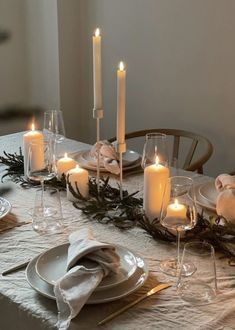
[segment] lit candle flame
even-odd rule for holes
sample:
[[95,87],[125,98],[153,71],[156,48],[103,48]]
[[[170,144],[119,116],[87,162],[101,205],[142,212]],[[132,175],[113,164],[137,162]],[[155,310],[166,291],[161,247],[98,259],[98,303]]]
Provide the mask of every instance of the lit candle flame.
[[66,152],[64,155],[64,158],[68,158],[68,154]]
[[120,71],[124,71],[125,66],[124,65],[123,61],[122,60],[119,64],[119,69]]
[[35,129],[35,125],[36,124],[32,123],[32,131],[36,130]]
[[174,207],[177,208],[178,208],[179,204],[178,200],[176,199],[175,198]]
[[100,35],[100,29],[98,28],[96,28],[95,33],[95,37],[101,36]]
[[160,157],[156,156],[155,161],[156,165],[160,164],[159,163],[159,158]]

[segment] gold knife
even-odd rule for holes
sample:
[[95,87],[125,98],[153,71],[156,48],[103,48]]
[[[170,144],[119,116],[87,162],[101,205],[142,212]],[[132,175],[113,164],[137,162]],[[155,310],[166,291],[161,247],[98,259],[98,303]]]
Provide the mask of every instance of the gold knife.
[[26,260],[26,261],[20,263],[2,272],[2,276],[4,276],[16,271],[21,269],[25,267],[29,264],[30,260]]
[[172,286],[172,284],[168,283],[160,283],[155,287],[142,296],[115,312],[111,314],[107,317],[98,323],[98,325],[102,325],[107,322],[111,320],[115,317],[119,315],[130,308],[146,298],[160,291]]

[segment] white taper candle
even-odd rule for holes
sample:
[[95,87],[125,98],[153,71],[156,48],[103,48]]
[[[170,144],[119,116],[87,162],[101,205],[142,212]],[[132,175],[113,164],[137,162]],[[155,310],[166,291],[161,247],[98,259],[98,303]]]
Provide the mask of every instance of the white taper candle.
[[118,144],[122,144],[125,143],[125,113],[126,93],[126,72],[123,61],[119,63],[119,68],[117,71],[117,140]]
[[102,109],[103,105],[102,104],[102,84],[101,63],[101,39],[100,30],[98,27],[95,31],[95,35],[93,37],[93,77],[94,97],[94,109]]

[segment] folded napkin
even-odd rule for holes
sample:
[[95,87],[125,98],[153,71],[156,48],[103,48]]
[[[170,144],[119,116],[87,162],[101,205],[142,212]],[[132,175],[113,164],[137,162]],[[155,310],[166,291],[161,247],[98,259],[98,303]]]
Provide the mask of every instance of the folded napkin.
[[224,191],[220,192],[217,199],[216,210],[217,214],[224,217],[227,220],[231,222],[235,223],[235,189],[225,189]]
[[103,140],[96,143],[92,148],[89,154],[93,157],[98,158],[98,151],[100,151],[100,158],[101,162],[105,168],[107,170],[112,173],[117,175],[120,173],[120,169],[118,161],[118,155],[113,145],[107,141]]
[[[115,247],[109,244],[99,242],[95,240],[90,229],[85,229],[72,233],[69,237],[70,246],[68,250],[67,269],[67,273],[62,278],[58,280],[54,288],[58,310],[58,321],[57,325],[59,330],[64,330],[68,328],[71,320],[73,318],[78,314],[84,305],[103,278],[111,272],[117,273],[120,263],[120,259],[115,251]],[[87,267],[85,260],[90,261],[90,265]],[[79,260],[81,264],[76,264]],[[82,264],[81,259],[84,260]]]
[[228,189],[235,188],[235,176],[232,176],[228,174],[220,174],[215,180],[215,186],[217,190],[218,191],[222,191],[226,189]]

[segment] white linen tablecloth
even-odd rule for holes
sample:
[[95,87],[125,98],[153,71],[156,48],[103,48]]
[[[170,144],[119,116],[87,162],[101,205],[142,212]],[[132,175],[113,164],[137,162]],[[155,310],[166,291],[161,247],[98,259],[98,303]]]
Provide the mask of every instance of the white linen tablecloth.
[[[98,329],[133,330],[144,329],[177,329],[224,330],[235,329],[235,267],[230,267],[226,258],[222,259],[216,253],[216,258],[218,285],[220,292],[216,301],[210,305],[193,307],[183,301],[177,296],[175,287],[170,288],[148,298],[105,325],[101,327],[96,326],[98,322],[117,309],[122,307],[138,297],[154,286],[159,281],[172,281],[172,278],[168,277],[159,271],[159,260],[176,255],[176,245],[150,239],[140,228],[135,228],[125,231],[121,231],[111,225],[103,225],[89,219],[73,206],[66,198],[66,194],[62,192],[62,205],[66,228],[64,234],[50,235],[40,235],[33,231],[31,223],[5,231],[1,231],[10,219],[19,222],[30,221],[30,216],[28,212],[33,205],[34,195],[34,189],[24,189],[14,183],[12,191],[5,196],[13,206],[11,214],[0,220],[0,273],[14,264],[35,256],[45,250],[61,243],[67,242],[69,233],[80,228],[91,226],[98,240],[105,241],[115,244],[120,244],[133,250],[144,258],[149,266],[150,274],[146,283],[141,289],[127,297],[114,302],[98,305],[88,305],[83,308],[78,317],[73,320],[69,329],[73,330],[86,329]],[[40,295],[29,286],[25,278],[25,272],[22,270],[0,278],[0,309],[1,313],[0,324],[0,330],[56,329],[55,325],[57,320],[57,310],[55,302]],[[11,135],[0,137],[0,155],[4,149],[9,152],[17,151],[22,139],[22,132]],[[124,184],[130,192],[138,189],[142,190],[143,178],[140,174],[125,179]],[[89,145],[66,139],[64,150],[74,152],[85,148]],[[209,179],[192,173],[188,173],[198,182]]]

